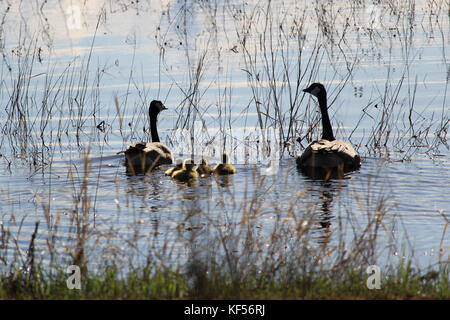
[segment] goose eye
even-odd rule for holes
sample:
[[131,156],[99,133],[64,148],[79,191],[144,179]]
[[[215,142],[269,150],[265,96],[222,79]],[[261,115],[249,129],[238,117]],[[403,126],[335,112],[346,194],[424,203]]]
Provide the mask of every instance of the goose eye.
[[311,92],[311,94],[316,95],[320,93],[321,89],[319,87],[315,87]]

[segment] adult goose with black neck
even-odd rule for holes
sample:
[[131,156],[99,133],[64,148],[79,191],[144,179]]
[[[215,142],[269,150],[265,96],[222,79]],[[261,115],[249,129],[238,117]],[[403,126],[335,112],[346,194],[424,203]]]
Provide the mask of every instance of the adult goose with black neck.
[[134,173],[144,173],[151,170],[156,167],[163,164],[172,164],[173,160],[172,151],[167,146],[160,142],[157,127],[157,117],[160,112],[167,109],[162,103],[161,101],[153,100],[150,105],[149,109],[150,129],[152,142],[138,142],[131,145],[125,150],[118,152],[119,153],[125,153],[125,156],[127,169]]
[[320,83],[314,83],[302,91],[317,97],[321,114],[322,122],[322,138],[309,144],[301,155],[296,158],[297,167],[305,174],[313,178],[327,179],[331,177],[343,178],[343,174],[360,168],[360,157],[349,143],[341,140],[336,140],[333,134],[332,128],[327,109],[327,94],[324,86]]

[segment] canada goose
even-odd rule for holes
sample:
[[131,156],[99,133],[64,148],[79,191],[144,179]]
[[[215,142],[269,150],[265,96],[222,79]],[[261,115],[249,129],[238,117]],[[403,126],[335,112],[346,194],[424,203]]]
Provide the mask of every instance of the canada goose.
[[188,182],[197,179],[199,175],[195,169],[194,170],[195,164],[192,159],[185,159],[182,165],[182,169],[173,172],[172,177],[173,178],[179,181],[184,182]]
[[213,169],[212,169],[204,158],[201,159],[201,164],[197,167],[196,171],[198,172],[201,177],[205,177],[210,176],[213,171]]
[[157,117],[160,112],[167,109],[162,103],[161,101],[153,100],[150,105],[149,110],[150,126],[152,142],[140,142],[132,144],[125,150],[118,152],[118,153],[125,153],[126,162],[127,168],[136,173],[146,172],[162,164],[172,164],[173,162],[172,152],[167,146],[160,142],[157,129]]
[[302,91],[309,93],[317,97],[321,113],[322,121],[322,137],[320,140],[311,142],[300,156],[297,157],[296,162],[299,169],[308,176],[315,178],[323,178],[327,179],[331,177],[342,177],[344,173],[358,169],[360,166],[360,157],[349,143],[334,138],[330,121],[327,109],[327,96],[325,88],[321,83],[314,83]]
[[215,174],[222,175],[230,175],[235,173],[236,171],[235,167],[232,164],[228,163],[228,155],[225,153],[223,153],[222,159],[222,163],[217,164],[214,168],[213,171]]
[[165,171],[165,175],[168,176],[172,176],[175,171],[182,169],[183,161],[181,158],[177,158],[176,161],[176,165],[174,167],[170,168],[169,169]]

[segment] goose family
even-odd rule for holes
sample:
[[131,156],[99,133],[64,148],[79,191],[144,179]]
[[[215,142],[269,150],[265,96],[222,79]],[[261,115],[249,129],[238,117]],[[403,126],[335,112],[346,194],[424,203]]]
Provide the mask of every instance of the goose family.
[[138,142],[131,145],[125,150],[118,152],[118,153],[125,153],[126,165],[128,170],[135,173],[141,173],[149,171],[158,166],[164,164],[173,164],[173,159],[172,152],[169,147],[162,143],[160,141],[157,128],[157,118],[160,112],[167,109],[160,100],[153,100],[150,104],[149,109],[150,129],[152,142]]
[[302,91],[314,95],[318,100],[322,122],[322,136],[320,140],[313,141],[307,146],[302,154],[298,156],[296,160],[297,166],[303,173],[312,178],[322,178],[327,179],[331,177],[335,177],[342,178],[343,174],[352,171],[357,170],[361,165],[360,157],[349,143],[341,140],[336,140],[333,133],[328,113],[327,100],[327,95],[325,87],[320,83],[314,83]]
[[[350,144],[344,141],[335,139],[328,113],[326,88],[320,83],[314,83],[302,91],[316,97],[318,101],[322,123],[322,139],[311,142],[305,149],[301,155],[297,156],[296,161],[297,167],[306,175],[313,178],[327,179],[331,177],[343,177],[344,173],[356,170],[361,167],[361,159]],[[125,153],[126,164],[133,173],[147,172],[160,165],[173,163],[172,151],[167,146],[160,142],[157,129],[157,117],[160,112],[167,109],[161,101],[153,100],[149,106],[150,129],[152,142],[140,142],[132,144],[125,150],[117,153]],[[217,175],[231,175],[236,173],[235,167],[229,163],[228,154],[222,153],[222,162],[211,168],[205,159],[201,159],[201,164],[196,167],[193,159],[177,159],[176,166],[167,170],[164,174],[180,181],[185,181],[209,176],[213,173]]]

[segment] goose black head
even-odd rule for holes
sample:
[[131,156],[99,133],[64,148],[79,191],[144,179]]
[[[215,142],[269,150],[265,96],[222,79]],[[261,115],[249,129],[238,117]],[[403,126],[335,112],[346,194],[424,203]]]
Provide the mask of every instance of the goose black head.
[[164,105],[161,101],[157,100],[153,100],[150,104],[149,110],[149,114],[152,115],[156,115],[160,113],[162,111],[168,109],[168,108],[164,106]]
[[324,86],[320,83],[312,83],[308,88],[304,89],[303,88],[303,92],[309,93],[319,98],[319,96],[325,96],[326,98],[326,90]]

